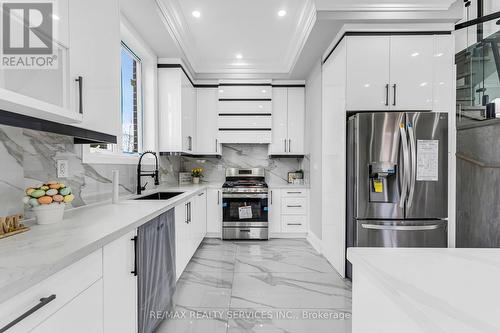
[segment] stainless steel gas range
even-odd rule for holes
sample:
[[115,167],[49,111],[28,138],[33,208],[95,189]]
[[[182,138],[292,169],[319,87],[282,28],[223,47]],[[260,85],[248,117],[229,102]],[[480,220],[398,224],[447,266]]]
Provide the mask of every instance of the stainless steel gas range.
[[261,168],[240,169],[234,168],[228,168],[226,171],[226,181],[223,186],[223,239],[240,239],[244,240],[249,239],[268,240],[268,187],[265,181],[265,170]]

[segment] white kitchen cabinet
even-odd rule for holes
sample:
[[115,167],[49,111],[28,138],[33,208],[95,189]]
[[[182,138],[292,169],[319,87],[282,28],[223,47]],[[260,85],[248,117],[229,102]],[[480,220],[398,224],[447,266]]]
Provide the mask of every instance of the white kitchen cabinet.
[[384,36],[348,36],[347,41],[348,53],[347,60],[348,81],[347,96],[347,106],[348,110],[389,110],[390,70],[390,37]]
[[282,226],[282,231],[285,233],[303,233],[307,231],[307,216],[305,215],[283,215],[281,220]]
[[412,111],[441,110],[445,104],[450,105],[450,95],[452,80],[450,61],[450,57],[454,52],[453,44],[451,35],[395,35],[391,36],[346,36],[347,49],[346,58],[337,60],[347,64],[346,111],[384,111],[391,110]]
[[454,64],[455,58],[455,41],[453,35],[441,35],[434,38],[434,62],[433,71],[434,75],[433,84],[433,111],[438,112],[445,112],[450,113],[455,112],[456,99],[455,94],[455,87],[456,79],[454,67],[449,64]]
[[206,191],[201,191],[203,192],[198,193],[194,200],[193,214],[192,223],[191,227],[193,227],[194,241],[192,250],[193,254],[197,249],[201,243],[206,234],[207,230],[207,196]]
[[176,258],[176,277],[178,280],[186,266],[189,261],[190,257],[189,253],[191,248],[190,244],[189,219],[189,205],[192,203],[189,201],[181,204],[175,207],[175,236]]
[[162,152],[172,152],[192,154],[195,152],[195,143],[197,98],[196,90],[183,72],[181,68],[158,68],[158,86],[159,140],[159,150]]
[[218,140],[218,126],[217,128],[218,114],[217,110],[218,104],[218,92],[217,88],[197,88],[197,119],[196,123],[198,124],[196,132],[196,154],[205,155],[221,155],[222,149],[220,142]]
[[232,100],[239,99],[251,99],[255,100],[262,99],[272,99],[272,88],[270,84],[254,85],[256,84],[247,84],[249,85],[241,84],[221,83],[219,86],[219,93],[218,97],[223,100],[226,99]]
[[301,87],[273,87],[273,105],[272,134],[272,142],[269,146],[269,155],[303,155],[305,152],[305,133],[305,89]]
[[222,238],[222,189],[217,189],[209,188],[207,191],[207,207],[206,211],[207,219],[207,234],[209,237],[213,237]]
[[104,332],[115,332],[132,333],[137,332],[137,276],[135,272],[135,241],[137,234],[137,229],[103,247],[103,281],[104,319]]
[[391,102],[390,100],[391,109],[398,110],[432,110],[433,104],[433,72],[434,50],[434,36],[391,36],[390,45],[390,62]]
[[269,231],[270,235],[281,233],[281,191],[282,190],[274,188],[269,190],[269,198],[268,202],[269,210],[268,214],[269,226]]
[[[69,1],[70,74],[70,103],[72,111],[77,114],[82,112],[82,122],[76,126],[86,129],[117,136],[121,133],[120,84],[121,80],[120,57],[121,52],[120,15],[118,0],[101,1],[97,0],[87,0],[85,1]],[[79,77],[83,78],[80,83],[75,80]],[[79,85],[81,84],[81,95]]]
[[[76,333],[98,333],[103,332],[103,324],[104,320],[103,315],[103,282],[101,278],[95,283],[72,300],[62,308],[29,332],[36,333],[65,333],[69,332]],[[111,332],[119,332],[117,331],[108,331]]]
[[[8,333],[22,333],[31,331],[45,321],[55,317],[65,322],[63,317],[67,317],[84,328],[90,327],[84,321],[89,320],[89,325],[99,324],[100,328],[97,332],[102,332],[102,301],[103,297],[102,286],[90,294],[86,294],[82,300],[77,301],[77,306],[72,306],[72,301],[77,299],[97,282],[101,280],[103,275],[102,266],[102,250],[100,249],[56,273],[12,298],[0,304],[0,327],[4,327],[22,315],[35,306],[41,305],[41,299],[49,300],[33,313],[10,328]],[[50,330],[50,323],[42,326],[36,332],[69,332],[74,330]],[[94,332],[94,330],[86,330],[77,332]],[[92,318],[87,318],[87,313],[92,314]],[[65,315],[55,315],[59,312]]]

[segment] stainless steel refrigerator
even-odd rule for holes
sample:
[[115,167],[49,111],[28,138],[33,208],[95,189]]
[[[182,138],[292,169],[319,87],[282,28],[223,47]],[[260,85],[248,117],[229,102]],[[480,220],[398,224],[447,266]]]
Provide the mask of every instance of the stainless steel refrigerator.
[[[421,112],[375,112],[354,114],[348,120],[347,155],[347,206],[346,247],[447,247],[448,188],[448,117],[446,113]],[[348,277],[352,276],[350,263],[346,259],[346,273]]]

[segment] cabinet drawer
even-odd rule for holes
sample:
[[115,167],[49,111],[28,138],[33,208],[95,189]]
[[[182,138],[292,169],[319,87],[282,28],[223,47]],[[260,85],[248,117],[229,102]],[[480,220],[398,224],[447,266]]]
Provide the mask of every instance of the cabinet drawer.
[[285,197],[283,198],[282,199],[282,214],[288,215],[289,214],[294,214],[305,215],[306,213],[306,209],[307,201],[305,197]]
[[267,130],[272,128],[272,116],[249,116],[237,115],[235,116],[219,116],[218,123],[219,129],[267,129]]
[[239,143],[243,144],[247,143],[250,144],[254,143],[258,144],[271,143],[271,130],[262,130],[264,131],[256,130],[227,130],[223,131],[219,130],[218,134],[218,138],[220,143]]
[[272,113],[272,101],[219,101],[218,106],[218,113],[223,115],[226,114],[253,114]]
[[255,86],[251,85],[239,86],[231,86],[219,85],[219,99],[272,99],[272,87],[269,85],[263,85]]
[[282,192],[282,197],[306,197],[307,195],[307,190],[305,189],[283,189]]
[[304,215],[286,215],[282,216],[282,232],[296,233],[301,232],[306,232],[306,216]]
[[102,278],[102,250],[100,249],[90,255],[54,274],[43,281],[10,299],[0,305],[0,328],[4,327],[40,303],[40,299],[55,295],[55,298],[12,327],[8,332],[25,332],[29,331],[53,314],[78,295],[97,281]]

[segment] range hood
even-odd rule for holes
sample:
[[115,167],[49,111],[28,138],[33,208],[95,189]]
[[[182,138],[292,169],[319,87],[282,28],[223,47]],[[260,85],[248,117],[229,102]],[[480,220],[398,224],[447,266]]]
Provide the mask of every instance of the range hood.
[[117,137],[112,135],[85,129],[73,126],[37,118],[2,110],[0,110],[0,124],[16,127],[64,135],[74,137],[74,144],[100,144],[104,143],[117,144]]

